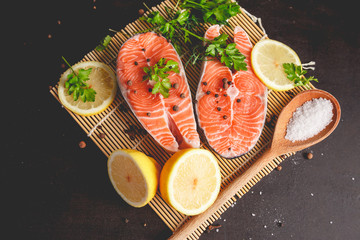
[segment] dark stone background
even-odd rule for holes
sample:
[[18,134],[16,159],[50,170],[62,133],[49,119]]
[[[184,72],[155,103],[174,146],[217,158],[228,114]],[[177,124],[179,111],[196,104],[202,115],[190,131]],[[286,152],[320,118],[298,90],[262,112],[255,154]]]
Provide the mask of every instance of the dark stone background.
[[[149,206],[138,209],[128,206],[114,191],[107,176],[106,158],[70,116],[49,93],[48,86],[55,85],[63,70],[61,56],[65,56],[71,64],[77,62],[105,36],[110,28],[119,30],[138,17],[138,9],[143,8],[142,1],[116,1],[90,0],[66,1],[14,1],[2,4],[3,16],[8,16],[2,22],[3,30],[2,39],[3,73],[2,104],[5,108],[2,113],[5,156],[1,160],[1,214],[6,223],[1,225],[1,239],[163,239],[172,233]],[[287,159],[282,165],[282,171],[275,171],[261,181],[232,208],[228,209],[217,222],[222,225],[218,232],[204,233],[202,239],[360,239],[360,173],[359,102],[360,98],[359,51],[360,42],[357,7],[349,1],[242,0],[238,3],[251,13],[261,18],[269,37],[281,41],[290,46],[298,53],[303,62],[316,61],[316,70],[312,73],[321,81],[314,85],[337,96],[342,108],[341,124],[328,139]],[[303,153],[314,152],[313,160],[304,159]],[[82,140],[86,141],[87,147],[81,150],[77,144]],[[144,1],[151,7],[160,1]],[[279,228],[278,220],[284,224]],[[123,222],[126,217],[130,223]]]

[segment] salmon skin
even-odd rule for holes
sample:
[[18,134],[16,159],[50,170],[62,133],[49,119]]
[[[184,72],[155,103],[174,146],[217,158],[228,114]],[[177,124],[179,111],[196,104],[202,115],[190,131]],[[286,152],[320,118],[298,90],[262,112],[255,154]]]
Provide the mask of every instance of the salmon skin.
[[[201,76],[196,95],[196,110],[199,124],[205,135],[209,144],[217,153],[226,158],[233,158],[244,154],[252,149],[255,145],[259,138],[263,128],[265,120],[267,107],[267,89],[252,71],[250,57],[251,55],[252,45],[246,32],[240,27],[236,27],[234,33],[234,42],[241,53],[246,57],[247,71],[233,71],[224,65],[216,58],[207,58],[203,63]],[[205,38],[211,40],[220,35],[220,25],[213,25],[205,32]]]
[[[189,148],[199,148],[200,144],[200,140],[196,128],[196,123],[192,103],[191,95],[181,60],[174,48],[165,38],[152,32],[148,32],[133,36],[124,43],[118,53],[116,73],[119,87],[123,96],[132,111],[142,125],[147,131],[162,147],[171,152],[175,152],[180,149]],[[162,58],[169,60],[173,60],[177,62],[179,66],[179,73],[169,72],[169,78],[173,87],[177,82],[177,88],[172,87],[169,92],[169,98],[164,98],[160,93],[152,94],[151,92],[153,85],[150,81],[143,81],[143,77],[147,74],[143,71],[143,67],[154,66]]]

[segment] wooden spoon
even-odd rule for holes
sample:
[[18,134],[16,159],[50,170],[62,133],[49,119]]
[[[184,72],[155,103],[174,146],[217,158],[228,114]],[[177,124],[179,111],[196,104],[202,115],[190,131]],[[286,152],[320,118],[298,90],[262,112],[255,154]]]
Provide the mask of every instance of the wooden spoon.
[[[301,92],[292,99],[283,109],[280,114],[275,128],[271,147],[266,150],[244,173],[234,180],[224,189],[220,193],[216,201],[206,211],[199,215],[192,217],[173,233],[173,235],[168,239],[185,239],[192,233],[222,206],[253,178],[267,165],[276,157],[291,152],[300,151],[313,145],[321,141],[331,134],[339,123],[341,112],[340,106],[335,97],[324,91],[316,89]],[[286,129],[287,125],[295,110],[309,100],[320,97],[330,100],[333,105],[333,115],[332,122],[322,131],[313,137],[304,141],[299,141],[293,142],[285,139]]]

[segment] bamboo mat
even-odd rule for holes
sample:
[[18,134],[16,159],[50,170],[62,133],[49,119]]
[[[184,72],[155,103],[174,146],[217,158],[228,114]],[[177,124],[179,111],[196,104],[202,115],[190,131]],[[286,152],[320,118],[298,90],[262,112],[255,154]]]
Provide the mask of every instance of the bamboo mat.
[[[83,117],[68,111],[69,113],[107,157],[115,150],[120,149],[136,149],[143,152],[149,156],[154,157],[162,166],[171,155],[156,143],[149,134],[142,130],[142,126],[130,110],[119,91],[114,101],[107,110],[101,113],[90,117]],[[210,148],[203,133],[200,133],[201,143],[201,148],[208,149],[216,156],[221,170],[222,180],[222,189],[249,167],[270,143],[277,117],[282,109],[294,96],[300,92],[314,87],[310,84],[305,87],[298,87],[289,91],[281,92],[271,91],[268,95],[268,99],[267,120],[261,136],[256,145],[251,151],[244,155],[230,160],[221,157]],[[81,61],[99,61],[108,64],[115,72],[116,64],[116,58],[121,45],[131,36],[136,32],[147,29],[151,26],[143,21],[136,20],[114,35],[107,49],[101,52],[94,50],[88,53]],[[208,226],[221,216],[220,215],[233,205],[235,201],[246,193],[259,181],[270,172],[286,158],[294,153],[290,153],[276,158],[262,170],[250,181],[231,198],[208,219],[191,234],[187,239],[198,239]],[[168,205],[162,198],[158,191],[156,195],[149,204],[156,213],[173,232],[183,223],[189,218],[180,213]],[[248,15],[240,13],[229,20],[230,27],[225,26],[222,30],[232,38],[234,34],[232,30],[236,26],[241,26],[248,34],[253,44],[254,44],[266,35],[251,19]],[[186,73],[193,98],[194,98],[200,76],[201,63],[199,63],[193,67],[190,63],[186,69]],[[166,16],[165,6],[173,10],[176,5],[176,0],[166,0],[159,5],[151,9],[155,11],[159,11],[162,15]],[[59,101],[57,93],[57,86],[50,88],[50,93]],[[184,54],[182,59],[183,63],[187,62],[189,54]],[[138,134],[129,134],[135,129]],[[209,25],[203,27],[204,32]],[[101,137],[104,133],[106,137]]]

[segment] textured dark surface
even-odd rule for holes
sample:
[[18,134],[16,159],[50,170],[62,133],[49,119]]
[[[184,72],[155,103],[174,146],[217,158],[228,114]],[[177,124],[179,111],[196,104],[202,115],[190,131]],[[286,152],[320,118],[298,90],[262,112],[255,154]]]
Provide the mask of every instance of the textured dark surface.
[[[5,156],[1,158],[1,215],[6,224],[2,224],[2,239],[164,239],[172,233],[149,206],[139,209],[133,208],[123,202],[113,189],[107,175],[105,156],[76,123],[49,93],[48,86],[55,85],[63,70],[61,56],[73,63],[77,62],[107,34],[109,28],[119,30],[138,17],[138,9],[143,7],[141,1],[71,1],[18,2],[10,6],[4,5],[3,11],[11,10],[11,16],[18,19],[2,21],[8,31],[3,35],[6,66],[1,69],[6,73],[1,82],[7,84],[3,88],[3,116],[5,120],[3,137]],[[359,112],[360,88],[359,60],[360,35],[356,7],[343,1],[244,0],[239,3],[251,13],[261,18],[269,37],[281,41],[290,46],[297,52],[303,62],[316,61],[316,71],[309,71],[321,81],[313,85],[331,93],[338,98],[342,108],[341,122],[335,132],[325,141],[286,160],[282,165],[282,171],[275,171],[261,181],[235,205],[226,211],[216,223],[222,225],[218,232],[203,233],[202,239],[360,239],[360,163]],[[314,158],[308,161],[302,154],[313,151]],[[78,144],[83,139],[87,144],[86,149],[79,149]],[[151,7],[160,1],[145,1]]]

